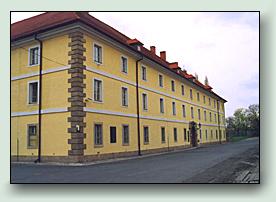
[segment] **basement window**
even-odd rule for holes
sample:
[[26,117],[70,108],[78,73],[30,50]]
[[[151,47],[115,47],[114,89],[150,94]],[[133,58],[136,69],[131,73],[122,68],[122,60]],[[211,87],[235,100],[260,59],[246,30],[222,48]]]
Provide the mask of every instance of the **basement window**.
[[28,149],[37,149],[38,135],[38,128],[36,124],[30,124],[26,127],[28,127],[28,129],[27,146]]

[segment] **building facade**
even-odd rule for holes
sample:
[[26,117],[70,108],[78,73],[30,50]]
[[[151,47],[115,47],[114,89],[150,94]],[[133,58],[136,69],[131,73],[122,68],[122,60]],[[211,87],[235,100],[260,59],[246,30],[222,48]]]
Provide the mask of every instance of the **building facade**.
[[49,12],[15,23],[11,25],[11,150],[12,160],[26,160],[80,162],[121,156],[140,155],[145,153],[165,151],[197,146],[203,144],[220,143],[226,141],[225,132],[225,115],[224,104],[226,100],[213,92],[211,87],[198,81],[196,77],[184,71],[179,67],[177,62],[169,63],[166,59],[166,52],[162,51],[158,57],[155,47],[151,46],[148,51],[138,39],[131,39],[85,12]]

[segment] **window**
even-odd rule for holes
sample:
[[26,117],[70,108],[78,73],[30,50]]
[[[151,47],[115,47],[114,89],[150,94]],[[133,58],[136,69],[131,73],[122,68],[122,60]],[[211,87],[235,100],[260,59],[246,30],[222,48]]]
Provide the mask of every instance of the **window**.
[[206,128],[205,132],[206,140],[208,140],[208,132]]
[[218,139],[218,133],[216,129],[216,139]]
[[174,128],[174,142],[177,142],[177,138],[178,140],[177,135],[177,128]]
[[211,139],[213,139],[213,131],[211,129]]
[[191,107],[191,117],[193,120],[194,116],[193,107]]
[[214,100],[214,108],[216,108],[216,100]]
[[27,132],[28,132],[27,148],[30,149],[37,149],[38,137],[38,128],[36,124],[31,124],[27,126],[28,128]]
[[127,125],[123,125],[122,130],[122,134],[123,138],[122,136],[123,141],[123,145],[128,145],[129,143],[129,126]]
[[197,101],[200,101],[200,95],[198,91],[197,94]]
[[103,145],[103,137],[102,124],[95,124],[94,127],[94,141],[95,145]]
[[146,77],[146,67],[144,66],[142,66],[142,80],[146,81],[147,80]]
[[148,108],[148,107],[147,104],[148,106],[147,102],[148,104],[147,98],[147,94],[143,93],[142,96],[143,110],[145,110],[145,112]]
[[116,127],[111,126],[110,129],[110,143],[116,143]]
[[123,73],[127,73],[128,71],[128,62],[127,58],[122,56],[121,59],[121,63],[122,71]]
[[186,117],[186,112],[185,105],[182,105],[182,111],[183,117]]
[[187,132],[187,139],[189,143],[190,141],[190,134],[188,130]]
[[206,98],[207,97],[203,96],[203,101],[205,105],[206,102]]
[[207,118],[206,111],[204,111],[204,121],[207,121]]
[[184,140],[186,143],[187,139],[187,131],[185,127],[184,129]]
[[36,81],[34,82],[29,82],[28,85],[28,103],[30,104],[34,104],[38,103],[38,82]]
[[102,47],[97,44],[94,44],[94,62],[102,64]]
[[102,102],[102,81],[97,79],[94,79],[94,101]]
[[202,130],[201,129],[199,130],[200,136],[200,140],[202,140]]
[[175,83],[173,79],[171,82],[171,89],[174,93],[175,89]]
[[162,87],[163,87],[163,76],[159,74],[159,86]]
[[201,117],[200,108],[199,110],[198,108],[198,118],[200,121]]
[[172,111],[173,115],[176,115],[176,107],[175,102],[172,102]]
[[214,118],[215,124],[217,122],[216,118],[216,114],[214,112]]
[[184,85],[181,85],[181,89],[182,95],[185,95],[185,92]]
[[126,87],[122,87],[122,106],[128,106],[128,89]]
[[160,98],[160,113],[164,113],[164,102],[163,98]]
[[37,47],[33,47],[29,49],[29,66],[31,66],[38,65],[40,61],[39,62],[39,58],[40,52],[39,54],[40,49],[38,45]]
[[212,122],[212,115],[210,111],[209,116],[210,116],[209,119],[210,117],[210,122]]
[[166,142],[165,137],[165,127],[161,127],[161,142],[164,143]]
[[144,126],[144,144],[148,144],[149,142],[149,130],[148,126]]
[[209,96],[208,100],[209,98],[209,106],[211,106],[211,98]]
[[192,101],[193,97],[193,93],[191,88],[190,90],[190,98]]

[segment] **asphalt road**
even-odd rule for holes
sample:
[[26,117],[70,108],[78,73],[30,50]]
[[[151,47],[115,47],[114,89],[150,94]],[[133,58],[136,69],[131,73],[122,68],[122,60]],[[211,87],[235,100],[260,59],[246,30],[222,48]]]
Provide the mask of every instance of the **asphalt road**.
[[[11,183],[182,183],[189,179],[202,173],[210,168],[220,164],[226,160],[242,154],[251,149],[259,147],[259,139],[248,139],[238,142],[219,145],[215,145],[197,148],[197,149],[172,153],[168,153],[160,155],[114,162],[92,165],[76,166],[24,164],[12,163],[11,166]],[[214,173],[215,178],[216,173]]]

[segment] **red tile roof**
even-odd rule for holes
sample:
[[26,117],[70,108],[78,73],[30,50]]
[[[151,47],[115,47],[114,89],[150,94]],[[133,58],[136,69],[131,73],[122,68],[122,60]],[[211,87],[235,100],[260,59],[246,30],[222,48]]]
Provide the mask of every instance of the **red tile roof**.
[[[210,86],[206,86],[198,81],[194,82],[193,79],[196,78],[192,75],[182,71],[176,71],[170,68],[170,63],[162,59],[151,51],[146,48],[142,46],[143,45],[139,40],[135,39],[131,39],[125,35],[108,25],[88,14],[88,12],[47,12],[18,22],[11,24],[11,41],[15,41],[22,38],[34,35],[34,34],[43,32],[44,31],[75,22],[82,22],[106,35],[123,44],[127,46],[131,49],[137,51],[130,45],[134,43],[141,45],[141,48],[140,52],[144,56],[150,59],[174,72],[180,76],[190,80],[197,85],[206,90],[210,92],[225,101],[227,101],[216,94],[212,91]],[[173,67],[176,65],[174,63]]]

